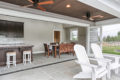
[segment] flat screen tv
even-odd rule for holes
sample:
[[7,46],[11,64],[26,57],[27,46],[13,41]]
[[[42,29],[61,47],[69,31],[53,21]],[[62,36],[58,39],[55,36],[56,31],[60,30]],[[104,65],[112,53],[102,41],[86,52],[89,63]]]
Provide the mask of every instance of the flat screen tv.
[[3,20],[0,20],[0,36],[4,36],[8,38],[23,38],[24,36],[24,23],[22,22],[16,22]]

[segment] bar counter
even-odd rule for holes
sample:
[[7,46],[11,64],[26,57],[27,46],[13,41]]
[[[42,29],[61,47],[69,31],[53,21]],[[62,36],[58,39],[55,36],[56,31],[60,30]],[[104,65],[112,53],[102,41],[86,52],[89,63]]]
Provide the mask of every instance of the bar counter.
[[[23,61],[23,51],[30,50],[31,50],[32,53],[32,49],[33,45],[21,44],[17,44],[3,45],[1,43],[0,48],[0,66],[5,66],[6,64],[6,53],[9,52],[15,51],[16,53],[16,62],[18,63],[22,63]],[[31,55],[32,61],[33,59]]]

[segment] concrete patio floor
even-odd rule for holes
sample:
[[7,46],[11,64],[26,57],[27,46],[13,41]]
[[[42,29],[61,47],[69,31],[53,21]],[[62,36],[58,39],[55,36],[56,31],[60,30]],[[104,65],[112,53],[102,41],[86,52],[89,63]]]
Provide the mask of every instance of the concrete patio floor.
[[76,56],[74,56],[71,54],[67,55],[69,54],[62,54],[60,58],[58,56],[55,58],[52,56],[49,57],[49,58],[43,54],[34,54],[33,57],[33,61],[30,65],[29,63],[25,65],[22,64],[24,63],[17,64],[17,66],[16,67],[12,66],[9,68],[8,68],[5,66],[0,66],[0,75],[11,73],[20,71],[23,70],[21,71],[28,69],[30,69],[43,66],[54,64],[66,61],[76,59]]
[[[65,62],[52,65],[51,65],[44,67],[32,69],[31,70],[27,70],[11,74],[0,76],[0,80],[84,80],[82,79],[73,79],[73,76],[79,72],[80,70],[80,68],[78,64],[76,64],[74,60],[70,61]],[[115,75],[113,71],[112,74],[112,75],[110,80],[120,80],[120,74]],[[83,79],[86,80],[92,80],[90,79]],[[100,80],[102,79],[98,79],[96,80]]]

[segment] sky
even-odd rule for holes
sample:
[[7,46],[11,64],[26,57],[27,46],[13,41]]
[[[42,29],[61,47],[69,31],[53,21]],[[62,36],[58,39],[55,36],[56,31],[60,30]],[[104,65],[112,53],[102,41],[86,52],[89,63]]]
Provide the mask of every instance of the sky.
[[109,35],[110,36],[117,36],[117,34],[120,30],[120,24],[113,24],[115,25],[111,25],[103,26],[103,37],[105,37]]

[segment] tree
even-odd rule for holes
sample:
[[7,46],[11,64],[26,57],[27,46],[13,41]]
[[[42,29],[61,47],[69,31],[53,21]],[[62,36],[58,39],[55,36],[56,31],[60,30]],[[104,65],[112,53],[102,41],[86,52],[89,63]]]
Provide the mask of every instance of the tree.
[[109,36],[107,36],[106,41],[109,42],[111,41],[111,37]]
[[118,32],[118,36],[120,36],[120,32]]

